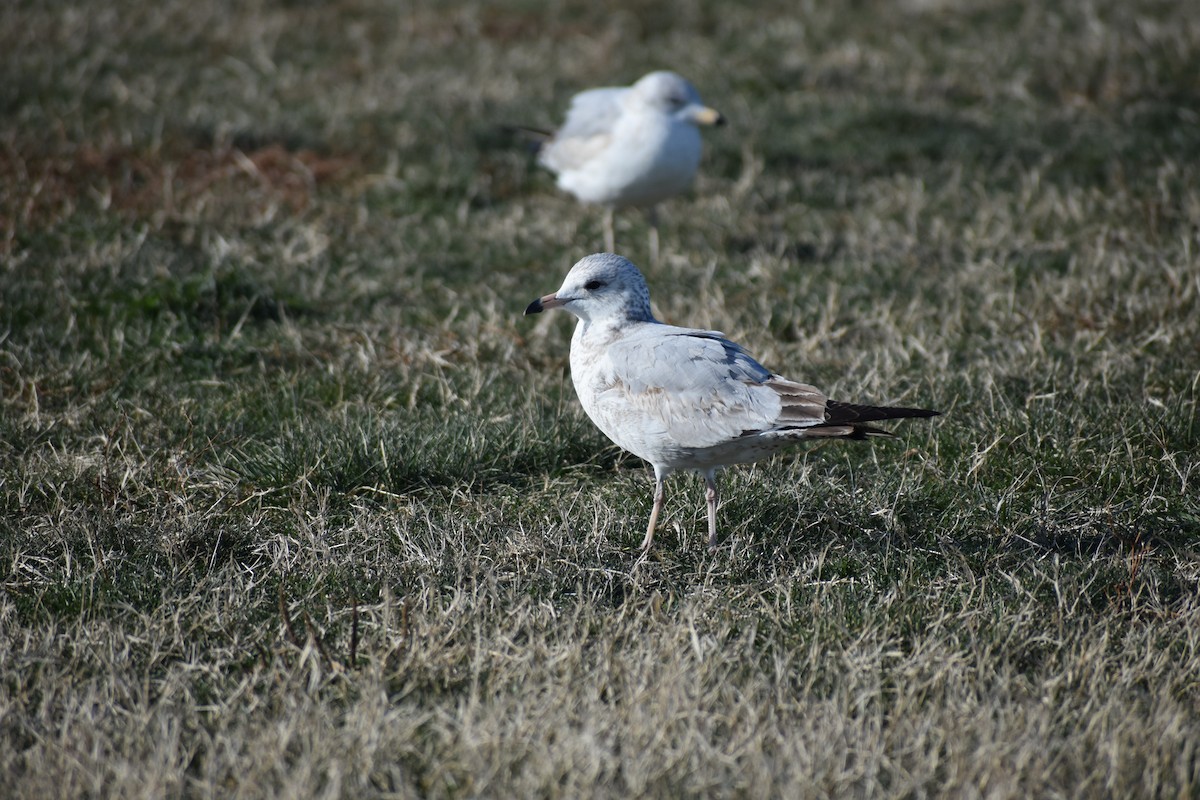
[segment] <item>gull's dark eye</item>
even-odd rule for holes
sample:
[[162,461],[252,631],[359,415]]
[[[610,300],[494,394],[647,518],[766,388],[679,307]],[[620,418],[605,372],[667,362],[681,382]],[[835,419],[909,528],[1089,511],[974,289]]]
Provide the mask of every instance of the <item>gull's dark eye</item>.
[[592,291],[596,290],[605,286],[605,282],[598,280],[591,280],[585,284],[584,288],[587,290]]

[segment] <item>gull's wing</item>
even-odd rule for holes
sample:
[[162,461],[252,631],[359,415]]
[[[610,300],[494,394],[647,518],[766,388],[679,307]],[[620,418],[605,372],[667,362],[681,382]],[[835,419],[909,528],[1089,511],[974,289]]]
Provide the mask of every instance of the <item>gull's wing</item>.
[[556,173],[577,168],[593,158],[608,146],[616,120],[621,113],[621,100],[630,90],[626,88],[598,88],[579,93],[573,98],[563,125],[541,149],[539,159],[542,164]]
[[624,336],[607,346],[607,364],[594,388],[597,422],[606,432],[634,424],[643,431],[663,436],[680,448],[704,448],[759,434],[785,434],[824,423],[826,397],[814,387],[788,381],[763,367],[741,347],[714,331],[691,330],[653,324]]

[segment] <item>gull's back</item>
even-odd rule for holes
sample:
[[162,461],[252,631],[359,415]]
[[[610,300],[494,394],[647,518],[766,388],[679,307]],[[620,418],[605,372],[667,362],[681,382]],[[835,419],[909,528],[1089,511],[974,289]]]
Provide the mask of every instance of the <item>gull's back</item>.
[[[593,337],[581,332],[572,343],[572,375],[583,407],[599,428],[617,444],[656,465],[674,469],[706,469],[712,466],[757,460],[786,445],[801,427],[818,425],[822,421],[824,396],[812,387],[788,382],[766,369],[738,345],[717,332],[679,328],[655,322],[637,322],[615,335],[597,329]],[[787,409],[803,401],[804,413]]]
[[631,90],[626,87],[609,87],[589,90],[573,96],[565,122],[539,153],[539,163],[556,173],[578,168],[597,156],[610,143],[616,119],[620,116],[622,99]]

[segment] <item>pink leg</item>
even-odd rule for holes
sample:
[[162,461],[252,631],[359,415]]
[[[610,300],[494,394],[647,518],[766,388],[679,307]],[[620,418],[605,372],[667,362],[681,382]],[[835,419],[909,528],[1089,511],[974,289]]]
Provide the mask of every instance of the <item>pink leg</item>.
[[658,476],[656,473],[656,481],[653,507],[646,534],[641,546],[642,553],[648,552],[651,546],[659,515],[663,506],[665,497],[664,484],[665,476]]
[[718,502],[718,490],[715,478],[715,470],[705,474],[706,492],[706,497],[709,531],[709,550],[715,550],[717,545],[717,538],[716,517]]
[[649,224],[649,239],[650,261],[652,265],[657,266],[659,259],[659,241],[658,218],[656,207],[652,206],[646,210],[646,214]]

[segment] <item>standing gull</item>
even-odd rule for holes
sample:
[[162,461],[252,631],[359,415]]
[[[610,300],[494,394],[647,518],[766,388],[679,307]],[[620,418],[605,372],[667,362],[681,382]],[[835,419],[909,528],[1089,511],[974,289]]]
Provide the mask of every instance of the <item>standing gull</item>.
[[613,209],[630,206],[646,207],[651,226],[650,243],[652,261],[658,261],[657,203],[687,190],[693,182],[698,167],[702,146],[698,125],[720,125],[724,120],[720,113],[703,105],[695,87],[676,73],[659,70],[645,76],[629,87],[592,89],[573,96],[564,125],[540,148],[539,162],[558,176],[557,185],[585,203],[605,206],[604,233],[606,250],[614,251]]
[[716,547],[717,470],[727,465],[757,461],[801,440],[813,438],[861,439],[892,434],[864,423],[895,418],[936,416],[939,412],[924,409],[868,406],[830,400],[815,387],[786,379],[760,365],[745,349],[716,332],[670,326],[656,320],[651,311],[648,286],[639,270],[628,260],[611,252],[586,256],[572,267],[559,290],[534,301],[524,310],[526,315],[563,307],[579,318],[571,343],[570,362],[574,386],[586,413],[609,439],[653,465],[655,477],[654,503],[641,550],[649,550],[663,504],[665,478],[677,470],[693,470],[705,476],[709,549]]

